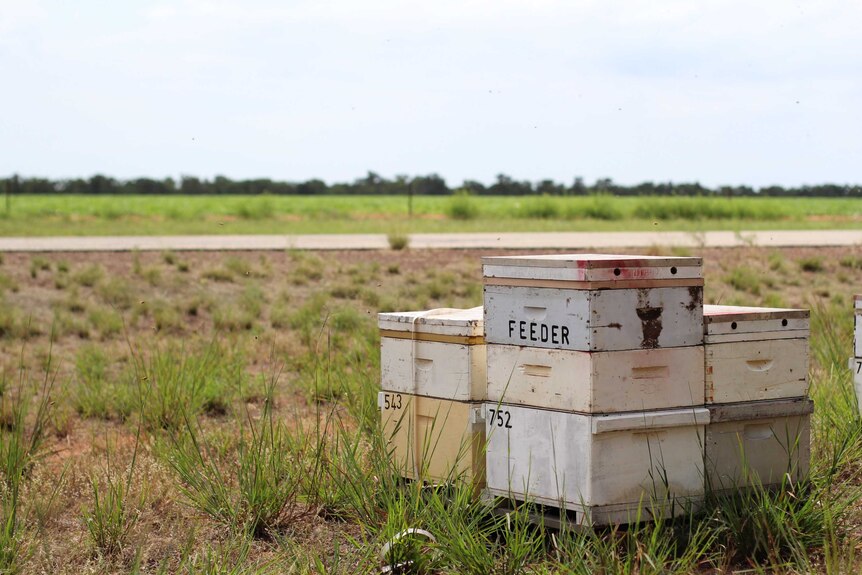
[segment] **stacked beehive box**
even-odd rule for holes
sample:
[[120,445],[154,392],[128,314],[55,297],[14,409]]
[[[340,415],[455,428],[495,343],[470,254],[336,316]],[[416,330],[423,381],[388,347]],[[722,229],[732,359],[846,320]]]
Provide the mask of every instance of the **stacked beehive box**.
[[419,312],[379,313],[378,321],[381,337],[381,391],[378,398],[384,433],[390,447],[392,459],[404,477],[434,483],[465,479],[480,487],[484,482],[484,425],[481,419],[481,403],[486,397],[486,362],[483,327],[482,307],[467,310],[441,309]]
[[702,264],[701,259],[582,254],[574,255],[483,258],[485,329],[488,359],[487,448],[487,491],[493,495],[532,501],[563,509],[575,524],[596,524],[631,521],[639,514],[660,511],[666,516],[683,511],[685,502],[698,501],[703,495],[703,436],[709,413],[704,407]]
[[854,336],[854,356],[851,360],[850,365],[853,374],[857,400],[860,414],[862,414],[862,295],[856,295],[854,298],[854,319],[855,323]]
[[787,474],[794,481],[807,475],[810,456],[810,414],[814,406],[807,396],[808,387],[809,311],[805,310],[705,305],[704,310],[706,403],[710,413],[710,422],[706,430],[705,453],[706,483],[710,490],[727,490],[758,484],[766,486],[780,484]]

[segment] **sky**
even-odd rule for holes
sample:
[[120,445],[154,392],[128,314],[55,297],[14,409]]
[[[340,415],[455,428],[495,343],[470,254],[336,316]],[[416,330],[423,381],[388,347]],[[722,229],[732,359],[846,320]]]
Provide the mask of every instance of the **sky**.
[[40,1],[0,0],[0,176],[67,178],[103,174],[120,178],[181,176],[352,181],[372,170],[383,176],[439,174],[452,186],[468,178],[491,184],[501,172],[521,181],[611,178],[622,185],[650,181],[752,186],[862,183],[862,1],[645,0],[314,0]]

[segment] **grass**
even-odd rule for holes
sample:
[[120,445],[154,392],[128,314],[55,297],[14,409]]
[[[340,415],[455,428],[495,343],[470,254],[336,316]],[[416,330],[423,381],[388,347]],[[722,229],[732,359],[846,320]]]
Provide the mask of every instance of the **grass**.
[[145,490],[137,502],[131,501],[132,484],[140,441],[140,427],[139,425],[131,461],[125,476],[116,477],[111,465],[109,447],[106,456],[106,468],[103,479],[94,474],[90,478],[90,483],[93,502],[92,506],[84,511],[83,517],[91,542],[98,553],[109,556],[117,554],[126,546],[131,532],[139,517],[138,509],[144,505]]
[[[21,497],[27,486],[27,480],[43,451],[52,402],[52,394],[55,374],[52,370],[50,350],[42,383],[35,393],[31,391],[27,373],[22,365],[15,390],[4,372],[2,383],[3,394],[0,398],[0,411],[3,415],[4,423],[0,433],[0,477],[2,484],[0,491],[0,573],[18,573],[28,551],[25,536],[29,519]],[[35,404],[35,413],[30,413]]]
[[186,420],[204,412],[216,415],[227,413],[234,395],[240,391],[246,379],[242,370],[243,362],[239,351],[225,348],[217,342],[209,342],[197,349],[155,347],[150,352],[133,353],[133,380],[127,385],[136,386],[141,398],[140,416],[148,429],[176,430],[186,425]]
[[260,419],[256,422],[249,417],[247,425],[241,425],[235,458],[224,460],[206,440],[194,418],[194,414],[180,408],[186,425],[170,436],[171,442],[167,452],[167,461],[182,483],[181,491],[190,505],[228,527],[240,530],[256,537],[271,536],[272,530],[279,528],[306,511],[299,503],[300,488],[306,473],[304,465],[308,443],[302,433],[289,433],[283,423],[273,417],[273,381],[267,388]]
[[15,196],[11,215],[0,219],[0,236],[75,235],[232,234],[388,233],[395,225],[405,233],[434,232],[498,232],[501,220],[510,231],[627,230],[651,231],[656,229],[694,231],[705,230],[862,228],[862,199],[811,198],[636,197],[590,196],[568,197],[537,196],[527,197],[481,197],[459,195],[413,197],[413,216],[408,218],[405,198],[394,196],[179,196],[159,197],[137,196]]
[[[249,254],[239,262],[231,254],[183,253],[187,272],[158,253],[41,255],[50,267],[30,277],[30,255],[6,253],[2,270],[20,290],[3,292],[4,309],[15,319],[0,348],[0,464],[19,489],[0,489],[5,532],[0,535],[0,558],[11,572],[183,573],[373,573],[385,565],[413,561],[410,573],[693,573],[745,571],[756,573],[858,573],[862,517],[862,430],[847,364],[852,332],[851,295],[862,282],[862,269],[845,264],[857,256],[855,249],[747,249],[690,251],[706,260],[706,301],[755,305],[778,301],[812,309],[811,394],[817,405],[812,420],[811,479],[778,490],[756,489],[734,496],[715,494],[700,511],[671,520],[652,519],[630,527],[560,532],[531,524],[529,504],[499,516],[464,483],[431,487],[400,480],[378,428],[379,342],[375,314],[382,309],[416,309],[429,306],[471,307],[482,303],[479,251],[407,251]],[[92,287],[75,282],[62,291],[52,286],[62,260],[71,274],[94,267],[102,268],[102,276]],[[101,313],[122,319],[122,331],[104,337],[105,320]],[[251,318],[253,329],[232,329],[228,314]],[[18,374],[20,364],[53,374],[48,380]],[[233,281],[210,281],[203,276],[211,269],[229,270]],[[821,271],[802,272],[802,264],[819,257]],[[160,281],[154,286],[141,270],[160,269]],[[384,558],[379,550],[401,533]],[[435,540],[416,535],[411,528],[429,531]],[[338,288],[351,298],[330,297]],[[74,300],[85,312],[68,310]]]

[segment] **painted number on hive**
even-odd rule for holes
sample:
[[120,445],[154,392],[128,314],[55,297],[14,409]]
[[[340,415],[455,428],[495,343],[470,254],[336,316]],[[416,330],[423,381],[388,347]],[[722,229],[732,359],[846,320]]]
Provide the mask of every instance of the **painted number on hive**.
[[489,425],[493,427],[494,426],[510,429],[512,428],[511,421],[511,413],[507,410],[501,410],[489,409],[490,416],[489,419]]
[[399,394],[384,394],[384,410],[397,409],[402,409],[402,396],[399,392]]
[[857,361],[856,364],[856,374],[858,374],[862,373],[862,361]]

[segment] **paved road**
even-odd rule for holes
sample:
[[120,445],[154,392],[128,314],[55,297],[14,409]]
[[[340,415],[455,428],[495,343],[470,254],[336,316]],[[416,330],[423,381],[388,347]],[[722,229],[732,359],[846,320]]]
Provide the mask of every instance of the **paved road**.
[[[824,230],[784,231],[739,232],[713,231],[697,233],[681,232],[589,232],[417,234],[410,236],[410,248],[445,249],[463,248],[476,249],[565,249],[580,250],[592,248],[642,248],[650,246],[717,247],[732,247],[750,245],[774,247],[862,245],[862,230]],[[388,249],[388,238],[382,234],[316,235],[223,235],[201,236],[155,236],[0,238],[0,252],[124,251],[199,250],[205,251],[306,249],[312,250],[359,249]]]

